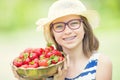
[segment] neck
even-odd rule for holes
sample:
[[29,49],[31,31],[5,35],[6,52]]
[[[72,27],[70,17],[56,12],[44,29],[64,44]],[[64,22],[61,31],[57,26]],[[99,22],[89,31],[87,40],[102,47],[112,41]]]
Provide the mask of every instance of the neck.
[[79,45],[71,49],[68,49],[64,48],[63,51],[68,55],[69,55],[70,62],[74,62],[72,63],[77,62],[81,59],[86,57],[85,56],[85,54],[84,56],[82,45]]

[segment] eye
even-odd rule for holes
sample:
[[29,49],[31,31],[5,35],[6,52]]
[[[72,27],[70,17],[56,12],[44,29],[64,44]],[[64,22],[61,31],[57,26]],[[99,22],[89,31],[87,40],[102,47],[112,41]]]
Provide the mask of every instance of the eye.
[[57,25],[56,28],[58,29],[63,27],[63,25]]
[[54,27],[54,29],[58,29],[56,30],[63,29],[64,28],[64,24],[60,23],[59,24],[55,24]]
[[80,25],[80,21],[77,20],[75,21],[70,22],[69,26],[70,25],[72,27],[76,27]]

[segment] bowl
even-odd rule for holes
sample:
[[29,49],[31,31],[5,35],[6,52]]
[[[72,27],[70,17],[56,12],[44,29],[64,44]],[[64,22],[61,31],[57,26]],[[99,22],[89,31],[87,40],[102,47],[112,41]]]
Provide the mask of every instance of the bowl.
[[12,64],[11,67],[12,65],[12,70],[18,74],[18,76],[24,78],[26,80],[40,80],[42,78],[46,78],[52,76],[57,73],[58,69],[58,67],[62,67],[64,65],[65,57],[64,60],[57,63],[58,64],[53,64],[47,67],[43,67],[33,68],[27,68],[17,67]]

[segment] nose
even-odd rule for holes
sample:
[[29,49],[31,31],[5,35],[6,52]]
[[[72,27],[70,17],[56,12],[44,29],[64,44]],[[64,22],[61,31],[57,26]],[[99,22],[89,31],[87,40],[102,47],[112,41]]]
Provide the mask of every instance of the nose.
[[67,24],[65,27],[64,33],[67,34],[71,34],[72,32],[72,28],[71,30]]

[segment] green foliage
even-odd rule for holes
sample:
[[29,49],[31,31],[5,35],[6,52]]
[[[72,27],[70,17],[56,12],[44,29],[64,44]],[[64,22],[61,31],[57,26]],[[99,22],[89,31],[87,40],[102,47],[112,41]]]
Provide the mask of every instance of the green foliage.
[[[6,33],[13,32],[17,30],[18,32],[18,30],[36,27],[35,23],[38,19],[42,17],[46,17],[47,16],[48,8],[52,3],[53,1],[57,1],[55,0],[11,0],[13,1],[9,0],[0,0],[0,11],[1,9],[0,18],[0,32]],[[118,14],[120,11],[119,0],[110,0],[112,1],[106,0],[82,0],[89,9],[96,9],[100,14],[101,19],[100,24],[101,28],[99,29],[106,29],[106,26],[109,26],[109,29],[118,28],[119,24],[118,23],[120,22],[118,22],[120,18],[119,19],[119,14]],[[115,27],[114,27],[111,25],[115,25]],[[114,15],[113,13],[114,11]]]
[[36,27],[35,23],[40,17],[47,16],[47,11],[50,4],[49,0],[48,2],[46,2],[43,0],[34,0],[36,1],[32,0],[12,0],[14,1],[9,0],[7,1],[0,1],[0,11],[1,9],[0,18],[0,32],[6,33],[7,32],[14,32],[14,31],[23,29],[27,28]]

